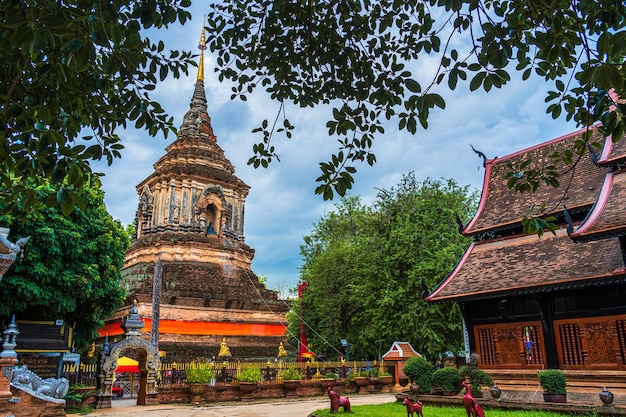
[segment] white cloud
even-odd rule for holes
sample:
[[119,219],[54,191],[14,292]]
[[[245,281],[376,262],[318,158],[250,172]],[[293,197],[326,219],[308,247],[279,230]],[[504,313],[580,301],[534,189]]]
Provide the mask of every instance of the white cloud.
[[[266,275],[270,286],[280,283],[296,284],[300,267],[299,247],[303,238],[322,215],[332,210],[333,204],[314,194],[319,162],[327,160],[336,148],[336,139],[329,138],[325,124],[332,111],[332,106],[309,109],[286,107],[287,116],[296,127],[293,140],[274,139],[281,162],[272,164],[268,169],[254,169],[247,165],[253,143],[260,138],[250,132],[266,118],[273,122],[278,106],[262,94],[253,94],[246,102],[230,101],[231,87],[228,83],[219,84],[213,71],[214,58],[207,54],[205,82],[209,112],[219,144],[236,169],[236,175],[252,187],[247,199],[245,226],[246,242],[256,250],[253,266],[254,273]],[[418,179],[433,178],[454,178],[459,184],[481,189],[483,178],[482,160],[470,149],[469,143],[489,157],[501,156],[564,134],[574,130],[574,124],[553,120],[545,113],[544,92],[547,85],[537,78],[523,83],[515,74],[509,86],[489,93],[469,91],[468,83],[461,84],[451,93],[444,85],[437,88],[447,101],[447,109],[432,111],[429,130],[421,130],[414,136],[397,130],[397,125],[387,125],[385,135],[373,144],[378,163],[373,167],[363,164],[359,166],[353,194],[361,195],[366,203],[373,201],[379,189],[397,185],[403,174],[413,171]],[[125,147],[122,159],[115,161],[112,167],[96,166],[107,173],[103,181],[107,206],[112,215],[126,225],[133,220],[138,198],[135,187],[152,172],[154,163],[165,153],[164,148],[175,139],[150,138],[145,132],[130,129],[121,133]],[[178,80],[169,78],[159,85],[154,95],[179,126],[189,105],[197,74],[196,68],[190,68],[190,75]],[[168,47],[196,51],[203,5],[194,5],[192,11],[196,18],[181,28],[175,25],[165,32],[158,32]],[[431,77],[439,64],[438,58],[424,57],[412,71],[423,82]]]

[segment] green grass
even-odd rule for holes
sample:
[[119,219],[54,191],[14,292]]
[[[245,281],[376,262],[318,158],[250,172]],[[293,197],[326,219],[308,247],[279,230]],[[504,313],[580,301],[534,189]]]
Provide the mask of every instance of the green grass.
[[[406,407],[399,403],[396,402],[377,405],[352,406],[353,415],[360,417],[383,417],[396,416],[403,417],[406,413]],[[488,417],[563,417],[566,415],[560,413],[537,410],[508,410],[490,409],[485,406],[485,412]],[[424,405],[423,412],[425,417],[467,417],[464,407],[434,406]],[[338,414],[331,414],[328,408],[314,411],[312,415],[320,417],[329,417],[344,413],[340,406]],[[577,415],[591,417],[597,415],[594,413],[577,414]],[[573,415],[569,412],[567,415]]]

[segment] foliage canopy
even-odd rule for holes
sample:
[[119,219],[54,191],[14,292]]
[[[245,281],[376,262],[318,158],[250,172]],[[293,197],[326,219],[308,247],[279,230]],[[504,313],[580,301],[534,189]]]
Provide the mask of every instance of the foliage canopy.
[[159,104],[150,98],[150,91],[171,72],[177,78],[192,61],[190,52],[166,51],[163,42],[152,42],[146,35],[146,29],[167,27],[176,21],[183,23],[191,17],[187,9],[191,0],[154,0],[146,2],[127,0],[104,2],[92,0],[60,1],[47,0],[34,2],[22,0],[7,0],[0,3],[0,104],[0,191],[6,211],[18,206],[25,212],[43,207],[34,190],[13,181],[17,178],[48,178],[55,187],[57,193],[47,203],[60,205],[66,215],[76,205],[85,208],[78,189],[90,178],[91,169],[88,161],[105,158],[110,165],[123,147],[115,129],[134,123],[135,128],[144,128],[152,137],[160,132],[167,137],[169,131],[173,129],[172,118],[167,117]]
[[[84,202],[84,209],[76,209],[68,216],[63,215],[59,207],[46,207],[22,222],[13,222],[10,236],[12,240],[27,236],[31,237],[23,252],[24,257],[16,261],[5,275],[0,286],[0,316],[7,317],[13,314],[20,320],[48,320],[63,319],[69,325],[75,326],[75,344],[78,349],[84,348],[98,336],[96,332],[123,302],[124,292],[119,285],[120,273],[129,239],[121,224],[109,215],[104,204],[104,194],[97,178],[92,178],[90,182],[84,185],[77,193]],[[56,192],[53,186],[44,184],[33,189],[37,197],[44,200]]]
[[[413,174],[406,175],[396,189],[381,190],[372,208],[363,205],[357,197],[345,197],[336,206],[336,210],[323,217],[305,238],[301,250],[303,261],[300,280],[307,283],[307,290],[303,293],[301,314],[308,326],[307,337],[315,353],[333,357],[343,354],[339,339],[347,339],[350,344],[350,358],[378,358],[395,340],[409,341],[421,353],[431,360],[447,351],[457,352],[462,347],[461,318],[458,306],[452,304],[430,305],[421,299],[421,278],[431,290],[448,274],[469,244],[469,240],[457,231],[456,214],[466,219],[470,217],[475,208],[476,196],[469,193],[467,187],[459,187],[453,180],[417,182]],[[298,334],[298,318],[290,315],[290,332]]]
[[[384,121],[394,120],[400,129],[415,134],[420,126],[427,129],[431,110],[446,107],[441,90],[455,90],[461,83],[469,82],[469,90],[501,88],[516,74],[526,80],[533,74],[546,80],[546,110],[553,118],[564,117],[582,126],[591,126],[601,122],[603,134],[619,141],[626,129],[626,103],[617,99],[625,93],[626,66],[622,65],[626,52],[626,19],[622,0],[533,0],[376,0],[321,1],[227,0],[212,4],[208,19],[210,50],[217,52],[218,77],[234,82],[232,97],[244,100],[253,90],[262,89],[281,106],[273,124],[266,119],[257,130],[264,138],[254,145],[249,165],[266,166],[277,155],[271,140],[274,133],[283,132],[291,138],[293,127],[285,115],[285,104],[290,103],[303,107],[333,105],[332,117],[327,124],[329,135],[337,137],[339,148],[327,162],[320,163],[317,193],[329,200],[336,193],[341,196],[352,186],[356,163],[367,162],[370,166],[377,160],[372,150],[375,137],[384,133]],[[525,177],[517,184],[524,189],[526,182],[555,185],[553,172],[516,173]],[[439,65],[434,76],[428,79],[412,73],[414,62],[428,58]],[[584,152],[590,136],[585,136],[576,152]]]

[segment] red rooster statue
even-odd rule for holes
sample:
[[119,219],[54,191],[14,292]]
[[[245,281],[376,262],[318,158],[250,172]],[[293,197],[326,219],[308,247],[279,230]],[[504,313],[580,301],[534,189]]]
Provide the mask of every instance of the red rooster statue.
[[462,398],[462,402],[465,408],[468,417],[485,417],[485,414],[481,406],[477,403],[475,399],[472,395],[471,389],[469,385],[466,381],[462,381],[462,385],[466,390],[466,395]]

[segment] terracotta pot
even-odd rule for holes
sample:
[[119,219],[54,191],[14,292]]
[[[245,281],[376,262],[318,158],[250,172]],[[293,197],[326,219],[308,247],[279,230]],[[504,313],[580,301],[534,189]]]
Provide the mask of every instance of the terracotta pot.
[[259,385],[255,382],[239,382],[239,386],[242,392],[243,391],[245,394],[249,394],[257,390],[258,386]]
[[357,377],[354,379],[359,388],[359,394],[366,394],[369,392],[368,387],[371,383],[370,378],[368,377]]
[[189,390],[192,396],[192,402],[197,404],[198,403],[202,400],[202,395],[206,392],[208,391],[208,384],[204,383],[192,383],[190,384],[189,385]]
[[414,382],[412,382],[409,388],[411,393],[415,394],[419,394],[420,386],[420,385]]
[[355,383],[359,386],[366,386],[370,384],[370,379],[367,377],[355,377],[354,379]]
[[379,376],[377,380],[379,384],[384,385],[391,385],[393,381],[392,377],[391,375],[387,375],[385,376]]
[[300,385],[300,381],[298,380],[284,380],[283,383],[286,393],[286,397],[290,398],[297,397],[297,390]]
[[546,402],[563,403],[567,403],[566,394],[549,394],[545,393],[543,394],[544,398],[544,401]]
[[325,389],[329,387],[330,386],[331,388],[335,385],[337,381],[335,379],[331,378],[323,378],[319,380],[321,384],[324,388]]

